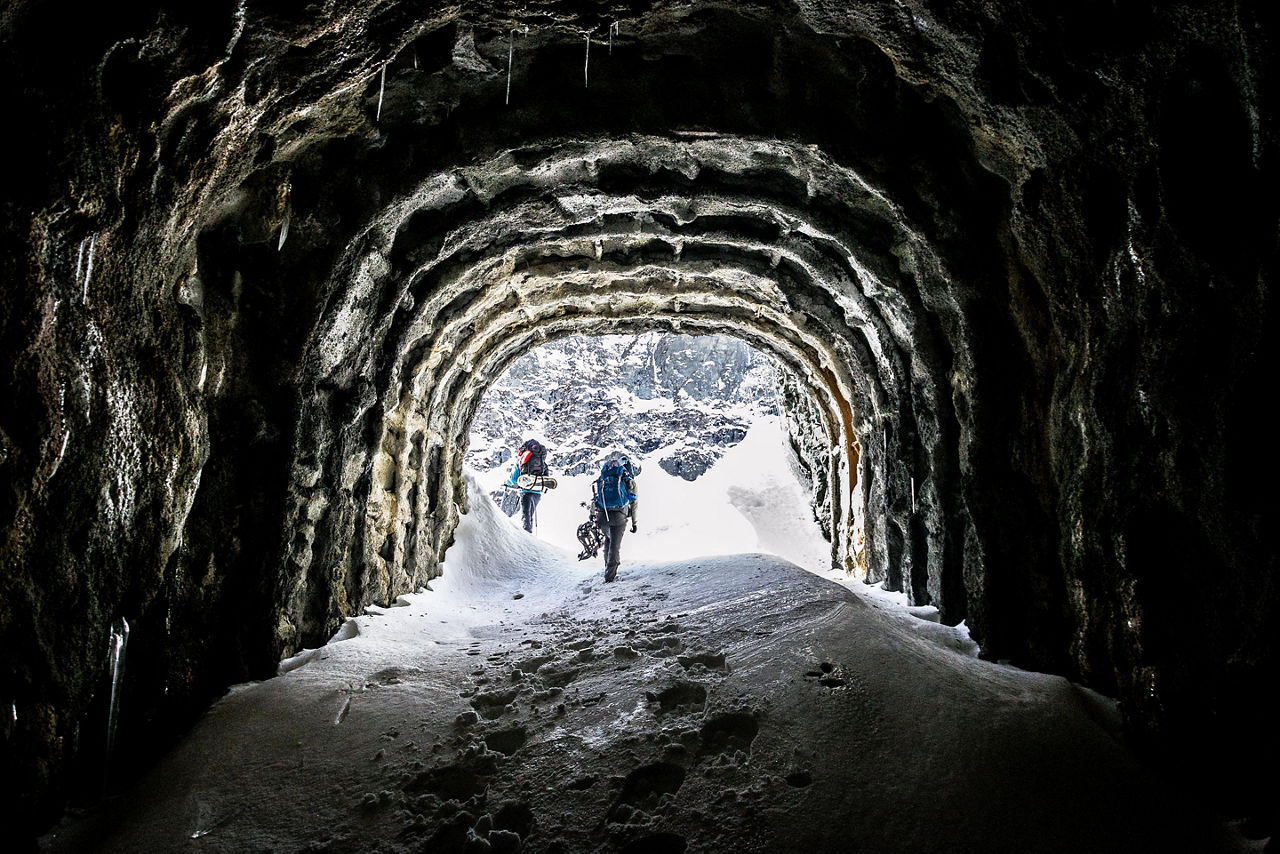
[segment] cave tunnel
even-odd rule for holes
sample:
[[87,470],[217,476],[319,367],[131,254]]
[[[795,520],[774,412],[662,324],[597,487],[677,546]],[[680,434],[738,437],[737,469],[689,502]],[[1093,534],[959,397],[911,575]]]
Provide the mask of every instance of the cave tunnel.
[[[937,608],[945,624],[966,623],[986,658],[1063,676],[1120,700],[1132,742],[1153,761],[1204,783],[1226,813],[1272,827],[1277,785],[1249,772],[1277,762],[1269,689],[1276,677],[1275,445],[1265,431],[1277,325],[1270,293],[1276,234],[1273,28],[1257,3],[1071,5],[805,2],[292,3],[245,0],[189,7],[166,3],[62,17],[46,2],[11,3],[3,17],[5,94],[20,124],[3,195],[3,588],[5,807],[32,838],[96,785],[109,748],[146,764],[232,684],[272,675],[280,659],[321,644],[352,614],[433,580],[469,500],[461,475],[468,427],[484,389],[522,352],[559,336],[655,330],[733,335],[774,356],[796,389],[788,399],[821,445],[833,566]],[[106,647],[127,622],[130,641],[115,745],[103,736],[113,700]],[[853,503],[866,507],[865,547],[853,526]]]

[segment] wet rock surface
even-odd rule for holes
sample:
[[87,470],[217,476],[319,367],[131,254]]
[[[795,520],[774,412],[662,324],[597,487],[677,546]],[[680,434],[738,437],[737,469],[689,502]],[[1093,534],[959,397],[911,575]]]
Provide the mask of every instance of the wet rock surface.
[[[397,651],[422,665],[390,676],[365,654],[344,658],[343,643],[326,648],[331,658],[230,696],[140,787],[103,813],[66,826],[46,842],[50,851],[167,850],[198,840],[202,851],[240,851],[266,847],[313,851],[552,852],[619,851],[1042,851],[1221,850],[1220,828],[1181,794],[1136,764],[1113,733],[1038,687],[990,702],[1020,680],[1050,679],[954,656],[890,627],[885,618],[846,590],[767,556],[742,556],[626,569],[615,585],[585,578],[560,606],[516,622],[476,628],[474,635]],[[292,721],[266,711],[248,717],[235,709],[256,692],[299,705]],[[895,748],[897,726],[917,727],[916,751]],[[489,710],[462,727],[447,723],[474,708]],[[624,661],[599,652],[625,647],[644,651]],[[351,712],[336,724],[327,709],[347,701]],[[993,711],[985,721],[968,709],[965,700]],[[1096,774],[1078,774],[1077,762],[1096,764]],[[987,674],[979,680],[959,675],[969,666]],[[958,811],[968,818],[960,826],[946,819]],[[700,652],[672,656],[673,646]]]

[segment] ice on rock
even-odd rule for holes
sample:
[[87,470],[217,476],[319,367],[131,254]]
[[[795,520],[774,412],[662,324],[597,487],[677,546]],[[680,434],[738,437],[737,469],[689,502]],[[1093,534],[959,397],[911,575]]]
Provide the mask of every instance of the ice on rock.
[[104,765],[104,788],[106,784],[112,751],[119,718],[120,704],[120,688],[122,683],[125,664],[125,658],[130,628],[126,619],[121,617],[118,626],[112,626],[109,643],[109,670],[111,682],[107,729],[106,752],[107,761]]
[[380,121],[380,116],[383,102],[385,87],[386,67],[385,64],[382,68],[380,76],[380,86],[375,118],[375,122]]

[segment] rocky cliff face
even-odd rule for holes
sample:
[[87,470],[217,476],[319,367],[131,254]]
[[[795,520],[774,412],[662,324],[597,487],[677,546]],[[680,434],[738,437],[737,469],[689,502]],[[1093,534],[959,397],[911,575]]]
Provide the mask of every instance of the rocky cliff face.
[[755,416],[778,413],[774,367],[766,357],[743,342],[722,336],[693,336],[647,333],[635,336],[572,337],[547,344],[522,356],[486,392],[471,427],[468,463],[482,471],[505,463],[525,438],[537,438],[550,448],[549,463],[557,474],[576,475],[593,470],[610,448],[624,448],[635,458],[657,453],[659,467],[690,482],[706,471],[729,448],[741,441]]

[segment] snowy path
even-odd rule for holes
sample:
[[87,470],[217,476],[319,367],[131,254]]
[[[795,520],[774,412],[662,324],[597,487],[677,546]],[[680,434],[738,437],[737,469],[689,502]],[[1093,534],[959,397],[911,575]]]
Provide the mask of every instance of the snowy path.
[[618,584],[604,585],[591,567],[516,530],[484,501],[462,525],[439,589],[404,598],[406,605],[358,618],[359,634],[324,647],[278,679],[239,688],[215,706],[197,728],[130,796],[44,840],[50,851],[647,851],[1102,852],[1230,850],[1223,829],[1134,761],[1116,739],[1113,706],[1061,679],[986,663],[950,648],[951,630],[875,606],[845,588],[769,555],[716,556],[680,563],[624,564]]

